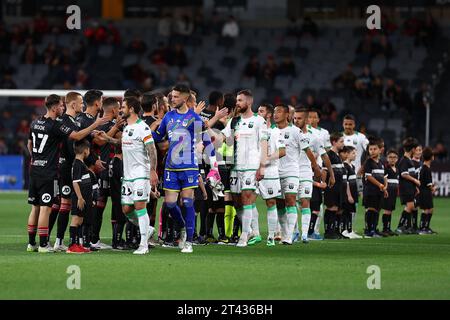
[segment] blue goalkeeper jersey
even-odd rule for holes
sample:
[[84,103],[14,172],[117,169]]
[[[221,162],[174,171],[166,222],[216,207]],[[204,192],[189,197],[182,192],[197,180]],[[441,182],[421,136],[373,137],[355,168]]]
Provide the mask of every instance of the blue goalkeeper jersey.
[[198,170],[198,160],[195,150],[195,146],[202,140],[205,148],[204,152],[208,155],[215,156],[214,148],[204,123],[197,113],[189,109],[186,114],[181,114],[176,110],[172,110],[165,115],[158,129],[153,134],[154,142],[161,142],[166,136],[169,143],[169,148],[167,154],[165,166],[165,170],[174,171]]

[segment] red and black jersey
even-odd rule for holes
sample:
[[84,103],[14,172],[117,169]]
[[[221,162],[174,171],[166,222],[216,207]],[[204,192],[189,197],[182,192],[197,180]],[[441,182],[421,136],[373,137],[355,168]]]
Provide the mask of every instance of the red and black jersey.
[[57,177],[57,173],[59,158],[59,149],[58,147],[61,141],[69,136],[73,131],[71,128],[55,120],[43,116],[33,121],[30,127],[30,133],[29,138],[32,142],[32,159],[30,169],[30,176],[37,178],[49,179],[53,179]]

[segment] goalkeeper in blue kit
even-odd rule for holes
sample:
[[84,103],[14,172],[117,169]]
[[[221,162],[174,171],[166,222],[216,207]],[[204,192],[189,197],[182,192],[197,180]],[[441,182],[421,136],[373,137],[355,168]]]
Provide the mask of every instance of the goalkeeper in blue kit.
[[[153,133],[153,137],[156,142],[162,141],[166,137],[169,142],[169,147],[165,164],[163,182],[163,188],[165,192],[165,203],[172,218],[176,220],[181,227],[179,247],[183,253],[192,253],[192,244],[195,226],[194,189],[198,187],[199,168],[195,149],[198,139],[202,139],[205,151],[209,156],[211,169],[208,175],[207,179],[211,179],[220,180],[214,147],[209,136],[206,132],[207,130],[202,120],[193,110],[189,109],[186,103],[190,95],[190,88],[184,85],[176,85],[172,91],[172,101],[175,106],[173,110],[167,113],[164,117],[158,129]],[[178,204],[179,195],[181,195],[182,204],[185,210],[185,219]]]

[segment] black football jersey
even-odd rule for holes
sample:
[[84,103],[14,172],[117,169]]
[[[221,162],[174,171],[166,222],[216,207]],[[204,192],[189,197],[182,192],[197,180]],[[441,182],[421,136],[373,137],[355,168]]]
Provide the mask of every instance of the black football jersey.
[[384,184],[385,170],[383,163],[379,160],[378,162],[372,159],[373,158],[368,158],[365,163],[364,167],[365,177],[365,182],[364,186],[366,194],[376,194],[380,192],[380,190],[377,186],[370,182],[367,178],[371,176],[376,179],[376,180],[382,184]]
[[[79,183],[80,190],[83,197],[86,201],[93,198],[92,197],[93,184],[92,182],[90,172],[84,162],[78,159],[74,159],[72,167],[72,178],[73,182]],[[76,196],[75,191],[73,194]]]
[[421,181],[420,189],[422,193],[425,190],[430,190],[430,186],[431,186],[433,182],[432,179],[432,175],[431,170],[428,166],[424,165],[421,167],[420,176],[420,183]]
[[157,121],[158,119],[153,116],[142,116],[141,119],[150,127],[153,123]]
[[416,171],[416,169],[411,159],[410,159],[406,157],[402,157],[399,162],[398,167],[400,176],[399,181],[399,186],[400,194],[414,194],[415,192],[416,185],[414,183],[407,180],[403,178],[405,175],[409,175],[415,178],[417,178]]
[[[72,164],[75,157],[74,146],[74,141],[68,137],[65,137],[62,141],[62,147],[61,149],[60,158],[63,159],[69,163]],[[76,132],[80,130],[80,125],[78,121],[74,118],[68,114],[64,114],[59,118],[57,120],[60,124],[70,128],[72,131]]]
[[358,198],[358,190],[356,178],[355,166],[346,162],[344,162],[344,166],[346,170],[347,179],[348,185],[349,183],[350,193],[351,193],[353,198],[356,199]]
[[[80,126],[80,130],[82,130],[90,126],[95,122],[96,118],[96,117],[91,115],[87,113],[82,113],[77,116],[76,120],[79,122]],[[88,135],[85,139],[87,139],[91,144],[91,152],[89,156],[85,161],[86,165],[90,166],[94,164],[98,158],[97,154],[94,149],[92,143],[93,139],[92,135]]]
[[[344,164],[343,164],[341,159],[338,154],[333,151],[334,150],[329,150],[327,153],[331,163],[332,168],[334,173],[336,185],[341,184],[342,184],[345,171]],[[327,183],[329,178],[329,174],[327,174]]]
[[37,178],[52,179],[56,178],[59,159],[59,145],[62,140],[70,135],[73,130],[69,127],[53,119],[42,116],[40,118],[33,121],[30,127],[30,131],[29,138],[32,142],[32,158],[30,170],[30,175]]

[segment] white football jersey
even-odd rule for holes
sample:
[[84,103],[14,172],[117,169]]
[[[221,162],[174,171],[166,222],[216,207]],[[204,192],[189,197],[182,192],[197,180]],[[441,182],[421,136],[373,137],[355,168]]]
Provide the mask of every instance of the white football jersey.
[[231,127],[231,118],[228,122],[226,127],[221,131],[228,140],[231,136],[235,141],[235,147],[234,154],[235,152],[234,170],[240,171],[249,170],[257,170],[260,165],[261,155],[260,145],[261,141],[268,139],[268,130],[266,122],[262,117],[255,113],[250,117],[245,119],[241,117],[239,118],[233,131]]
[[[300,167],[300,163],[302,155],[307,148],[309,148],[309,142],[307,138],[298,127],[289,124],[286,128],[280,129],[280,137],[284,142],[286,150],[286,155],[280,159],[279,166],[279,172],[280,178],[295,177],[299,177]],[[306,153],[304,156],[306,157]]]
[[317,134],[321,137],[323,146],[325,149],[326,150],[330,149],[332,147],[330,139],[330,135],[328,131],[328,130],[325,129],[318,126],[319,127],[315,128],[308,124],[307,129],[313,129],[313,132],[317,132]]
[[122,136],[123,170],[124,168],[124,180],[127,181],[139,179],[150,179],[150,161],[145,147],[147,144],[154,143],[151,131],[147,124],[139,118],[136,123],[125,126]]
[[310,146],[315,156],[318,165],[322,167],[322,155],[326,153],[325,144],[324,146],[323,140],[323,136],[318,129],[308,126],[307,129],[307,135],[309,136],[310,140]]
[[[308,142],[310,149],[313,153],[317,162],[321,165],[321,156],[326,153],[326,152],[322,144],[322,140],[317,134],[313,134],[312,130],[308,129],[307,132],[302,132]],[[300,173],[312,173],[312,168],[311,163],[309,159],[306,154],[305,150],[302,150],[299,166],[300,166]]]
[[358,172],[361,166],[361,158],[368,145],[369,142],[365,135],[356,131],[355,131],[353,135],[347,135],[343,132],[344,141],[344,145],[347,146],[351,146],[355,148],[356,150],[356,158],[353,163],[355,167],[355,171]]
[[[284,141],[280,136],[280,130],[276,126],[272,126],[268,131],[268,156],[276,152],[277,152],[281,149],[285,148]],[[275,160],[271,160],[268,164],[265,169],[265,178],[275,178],[279,177],[279,166],[280,158]]]

